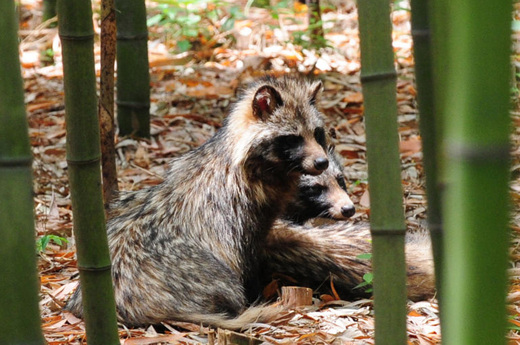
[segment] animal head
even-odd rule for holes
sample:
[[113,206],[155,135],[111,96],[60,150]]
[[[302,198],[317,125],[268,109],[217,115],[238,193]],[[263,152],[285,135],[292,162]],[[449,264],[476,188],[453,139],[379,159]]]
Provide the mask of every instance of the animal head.
[[308,175],[301,176],[297,195],[295,199],[289,204],[283,217],[295,223],[303,223],[312,218],[322,217],[340,220],[344,220],[352,217],[355,213],[355,207],[347,192],[346,182],[343,171],[343,167],[337,154],[334,149],[334,145],[330,144],[328,148],[328,158],[330,163],[328,169],[320,175],[316,176]]
[[318,175],[327,169],[329,162],[326,152],[326,143],[324,125],[322,115],[316,105],[322,86],[321,82],[310,83],[301,79],[285,78],[276,79],[267,77],[259,80],[246,89],[237,105],[228,118],[228,124],[230,135],[235,135],[237,143],[234,147],[233,160],[235,164],[244,164],[249,168],[261,174],[268,172],[289,174],[294,173],[298,176],[302,174]]

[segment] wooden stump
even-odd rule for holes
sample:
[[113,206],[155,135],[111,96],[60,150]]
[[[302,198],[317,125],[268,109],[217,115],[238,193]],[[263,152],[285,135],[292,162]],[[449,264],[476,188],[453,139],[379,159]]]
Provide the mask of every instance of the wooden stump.
[[282,305],[286,308],[294,308],[296,307],[312,305],[312,293],[313,293],[312,289],[304,287],[284,286],[282,289],[282,298],[281,296]]

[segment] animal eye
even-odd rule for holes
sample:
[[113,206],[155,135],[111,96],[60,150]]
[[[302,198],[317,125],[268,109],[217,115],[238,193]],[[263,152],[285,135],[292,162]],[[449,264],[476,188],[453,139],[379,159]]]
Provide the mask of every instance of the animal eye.
[[347,188],[344,176],[343,175],[340,175],[336,176],[337,183],[338,183],[340,187],[346,191],[347,189]]
[[283,159],[293,159],[298,156],[299,153],[304,141],[303,137],[295,135],[282,135],[274,139],[274,149],[278,156]]
[[283,135],[285,136],[280,136],[276,138],[277,144],[286,149],[296,147],[294,146],[298,146],[303,143],[303,139],[301,136],[295,135]]
[[313,196],[321,194],[326,188],[327,187],[318,184],[314,184],[316,185],[308,186],[304,189],[307,193],[309,195]]
[[325,149],[326,147],[325,132],[323,128],[321,127],[319,127],[315,129],[314,134],[315,140]]

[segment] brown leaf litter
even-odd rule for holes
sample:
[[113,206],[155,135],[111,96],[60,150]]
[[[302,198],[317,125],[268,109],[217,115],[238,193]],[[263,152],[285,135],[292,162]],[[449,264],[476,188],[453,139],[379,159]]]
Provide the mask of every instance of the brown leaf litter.
[[[140,142],[130,138],[117,138],[117,153],[120,190],[134,190],[159,183],[170,159],[200,145],[218,130],[240,84],[266,72],[277,74],[291,73],[312,74],[324,81],[325,90],[321,102],[329,127],[334,128],[337,136],[337,150],[344,158],[350,193],[358,209],[354,221],[367,220],[369,203],[367,184],[363,100],[359,78],[359,40],[357,30],[357,12],[351,4],[337,10],[324,13],[328,39],[335,46],[317,51],[300,48],[286,41],[286,34],[294,29],[290,21],[279,20],[280,30],[273,30],[269,24],[272,19],[267,11],[251,7],[248,17],[236,23],[233,33],[237,42],[235,46],[222,35],[218,37],[223,43],[219,48],[209,43],[204,51],[170,54],[172,42],[160,38],[150,40],[152,139]],[[41,13],[40,3],[32,0],[21,0],[21,54],[33,160],[37,236],[54,234],[67,238],[69,242],[60,246],[52,243],[39,255],[40,303],[44,335],[49,344],[85,344],[85,327],[83,322],[67,312],[62,312],[62,307],[77,284],[77,272],[71,220],[72,216],[65,157],[65,127],[61,59],[57,30],[37,27]],[[372,300],[344,301],[330,297],[316,300],[313,306],[287,311],[270,324],[253,324],[241,334],[252,339],[263,339],[264,344],[373,344],[374,328]],[[410,231],[425,228],[426,205],[420,137],[418,133],[409,10],[393,11],[393,42],[399,79],[397,87],[399,133],[406,219]],[[163,335],[153,328],[119,328],[121,343],[129,345],[146,344],[216,344],[216,332],[193,324],[176,322],[164,325],[166,330]],[[408,344],[438,344],[441,338],[436,300],[408,303]],[[520,327],[520,222],[519,203],[515,202],[511,248],[510,289],[508,300],[511,326]],[[520,168],[520,112],[514,112],[512,116],[515,126],[512,135],[513,151],[512,172],[516,177]],[[54,48],[54,63],[46,66],[39,61],[40,50]],[[516,179],[512,184],[511,192],[513,200],[520,200],[520,185]],[[520,343],[520,334],[512,329],[508,335],[511,343]],[[96,42],[96,68],[99,72],[99,46]]]

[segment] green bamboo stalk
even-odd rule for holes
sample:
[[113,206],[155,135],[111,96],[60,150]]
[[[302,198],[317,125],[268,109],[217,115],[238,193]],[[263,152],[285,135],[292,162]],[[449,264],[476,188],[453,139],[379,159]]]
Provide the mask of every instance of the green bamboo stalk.
[[117,42],[117,95],[119,135],[129,135],[146,138],[150,137],[150,116],[149,112],[150,104],[150,80],[147,44],[148,34],[146,23],[146,9],[144,0],[116,0]]
[[115,143],[114,102],[114,66],[116,51],[116,28],[115,7],[114,0],[102,0],[101,9],[101,66],[100,89],[100,97],[98,113],[100,128],[102,163],[103,189],[103,197],[106,210],[113,195],[118,189],[117,177]]
[[443,207],[445,220],[445,279],[443,283],[444,303],[443,344],[448,345],[506,344],[506,301],[508,246],[508,227],[509,201],[508,188],[510,149],[509,141],[510,119],[509,115],[510,35],[511,1],[481,1],[459,0],[448,3],[450,36],[446,43],[451,73],[446,77],[446,116],[445,120],[447,188]]
[[[448,7],[450,0],[431,0],[427,2],[429,17],[429,22],[431,29],[431,57],[433,89],[435,93],[434,97],[435,123],[436,136],[439,138],[444,138],[445,119],[446,110],[448,106],[446,102],[447,91],[445,88],[447,75],[451,72],[450,59],[447,54],[447,42],[451,34],[451,13]],[[444,163],[445,159],[443,146],[444,144],[443,140],[437,140],[438,149],[437,170],[439,183],[439,187],[444,186]]]
[[2,16],[0,23],[0,45],[2,49],[0,56],[0,145],[0,230],[1,237],[0,246],[0,293],[0,344],[28,344],[41,345],[45,343],[42,337],[38,304],[38,294],[39,290],[36,266],[34,220],[32,190],[32,159],[28,136],[28,129],[24,105],[23,84],[21,76],[18,49],[17,24],[14,1],[0,1],[0,12]]
[[67,157],[73,214],[74,233],[77,245],[77,254],[83,300],[84,315],[89,344],[119,344],[114,298],[110,267],[110,262],[101,189],[99,133],[94,69],[92,13],[90,0],[59,0],[57,4],[59,19],[59,32],[62,46],[65,92],[67,143]]
[[442,298],[442,277],[443,245],[442,241],[443,233],[441,202],[441,185],[439,179],[439,145],[438,124],[435,114],[435,91],[433,83],[433,76],[430,17],[428,2],[421,0],[411,0],[412,12],[412,35],[414,43],[415,73],[417,87],[418,91],[419,121],[423,149],[423,161],[426,178],[426,187],[428,206],[427,216],[429,230],[431,234],[435,265],[437,296],[440,305]]
[[363,88],[367,139],[367,153],[371,206],[371,229],[373,241],[373,253],[375,320],[375,344],[406,344],[406,277],[404,251],[404,236],[406,229],[404,220],[398,142],[396,92],[396,76],[391,38],[390,6],[387,0],[365,0],[358,3],[362,65],[361,78]]
[[[56,1],[58,0],[43,0],[43,12],[42,19],[44,22],[52,18],[56,17]],[[50,24],[49,23],[49,27],[56,27],[57,24],[58,23],[54,22]]]

